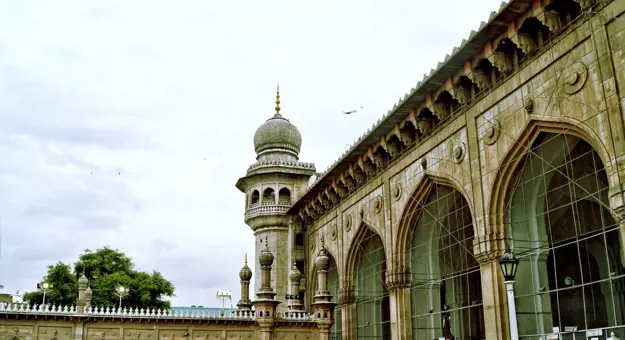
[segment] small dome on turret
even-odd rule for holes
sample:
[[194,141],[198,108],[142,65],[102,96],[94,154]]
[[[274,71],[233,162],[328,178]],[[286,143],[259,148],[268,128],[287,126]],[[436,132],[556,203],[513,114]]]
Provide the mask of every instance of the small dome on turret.
[[87,287],[85,293],[85,297],[87,300],[91,299],[92,295],[92,291],[90,287]]
[[290,153],[296,156],[299,154],[302,142],[302,138],[300,133],[296,126],[280,114],[280,103],[279,86],[277,90],[276,109],[276,113],[256,130],[254,137],[254,142],[255,152],[259,155],[266,151],[274,150],[278,152],[285,152]]
[[87,285],[88,284],[88,280],[84,274],[84,272],[78,280],[78,282],[79,286],[83,286],[83,287]]
[[259,259],[259,263],[264,266],[271,266],[274,260],[274,256],[268,248],[268,242],[266,237],[265,242],[265,247],[260,253]]
[[298,269],[296,265],[296,262],[294,261],[293,267],[291,271],[289,273],[289,279],[296,282],[301,280],[302,275],[300,271]]
[[245,256],[245,262],[243,268],[240,270],[239,275],[241,280],[244,281],[250,281],[252,277],[252,272],[247,263],[247,253]]
[[325,268],[328,266],[329,262],[329,258],[327,254],[327,252],[325,248],[324,239],[322,235],[321,240],[321,248],[315,261],[316,266],[321,268]]

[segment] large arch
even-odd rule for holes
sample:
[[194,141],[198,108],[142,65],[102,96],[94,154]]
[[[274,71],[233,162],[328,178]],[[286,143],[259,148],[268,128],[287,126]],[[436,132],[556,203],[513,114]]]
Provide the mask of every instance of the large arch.
[[451,338],[482,339],[485,335],[485,330],[482,305],[482,290],[479,264],[473,253],[473,241],[475,234],[475,228],[473,222],[473,210],[466,194],[455,180],[426,173],[411,195],[401,215],[396,246],[398,262],[410,275],[410,315],[413,339]]
[[[432,189],[436,185],[446,186],[457,191],[464,197],[467,202],[472,202],[460,183],[450,176],[440,174],[425,170],[422,178],[413,190],[400,214],[400,218],[397,230],[397,239],[395,245],[396,252],[394,264],[399,268],[409,268],[406,253],[409,241],[409,237],[413,228],[413,222],[420,211]],[[473,206],[469,204],[471,211],[471,216],[474,216]]]
[[[488,225],[500,228],[504,225],[505,221],[503,213],[510,194],[509,190],[510,182],[518,166],[529,149],[529,147],[541,132],[562,133],[577,137],[589,143],[598,154],[604,165],[610,165],[612,157],[598,135],[585,124],[579,121],[568,118],[557,118],[543,117],[540,119],[530,119],[520,135],[516,139],[514,143],[506,153],[501,162],[492,184],[488,204],[488,210],[487,215],[489,219]],[[618,181],[617,176],[612,176],[611,171],[611,166],[605,169],[608,173],[608,178],[613,181]],[[503,230],[491,230],[492,233],[503,233]],[[619,183],[609,183],[615,185]]]
[[551,333],[578,331],[624,325],[625,305],[623,290],[625,275],[625,262],[619,226],[612,217],[608,191],[614,183],[606,166],[607,154],[606,149],[597,149],[583,129],[563,128],[561,122],[555,127],[542,122],[533,124],[522,134],[523,138],[509,152],[496,179],[492,197],[489,206],[499,232],[503,232],[507,247],[512,249],[521,261],[518,268],[515,295],[519,334],[523,337],[543,337]]
[[356,331],[356,339],[363,339],[380,338],[385,339],[390,338],[391,329],[390,320],[390,304],[389,293],[385,282],[387,266],[386,253],[383,240],[379,234],[375,232],[375,229],[363,223],[359,228],[354,237],[349,248],[345,263],[344,286],[353,287],[355,302],[355,314],[351,321],[356,323],[349,326]]

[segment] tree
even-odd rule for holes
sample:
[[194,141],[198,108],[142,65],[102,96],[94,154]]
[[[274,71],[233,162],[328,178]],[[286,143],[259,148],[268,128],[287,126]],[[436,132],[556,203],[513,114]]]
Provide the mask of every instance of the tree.
[[[78,289],[78,277],[83,274],[89,279],[89,285],[92,291],[92,297],[91,306],[114,307],[118,305],[119,299],[115,291],[120,285],[129,288],[129,294],[123,298],[123,306],[135,308],[170,308],[170,302],[163,297],[173,297],[175,288],[171,282],[167,280],[157,271],[150,273],[136,271],[131,259],[119,251],[106,247],[93,251],[86,249],[75,264],[72,272],[70,265],[59,262],[48,267],[48,275],[43,279],[54,287],[46,292],[46,303],[66,305],[75,305]],[[24,294],[24,300],[29,303],[41,304],[43,295],[40,290]]]

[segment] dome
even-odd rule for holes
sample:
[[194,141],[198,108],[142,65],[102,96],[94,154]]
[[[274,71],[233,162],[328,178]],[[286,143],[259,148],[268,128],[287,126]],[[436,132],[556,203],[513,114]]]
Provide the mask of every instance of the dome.
[[254,136],[254,141],[255,153],[260,154],[269,150],[275,150],[292,153],[297,156],[300,151],[302,140],[301,134],[295,125],[291,124],[289,120],[283,117],[280,113],[279,87],[277,91],[276,108],[276,113],[258,128]]
[[91,299],[92,297],[92,291],[90,287],[87,287],[85,293],[85,298],[87,299]]
[[295,261],[292,269],[289,273],[289,279],[296,282],[300,281],[302,276],[301,272],[297,269],[297,268]]
[[245,263],[243,267],[239,272],[240,280],[245,281],[250,281],[252,277],[252,272],[247,263],[247,254],[245,257]]
[[322,235],[321,242],[321,248],[316,258],[315,263],[318,268],[327,268],[327,267],[329,263],[329,258],[327,254],[327,252],[325,248],[324,239]]
[[87,286],[88,282],[88,280],[84,274],[84,272],[78,280],[79,287],[80,286]]
[[274,256],[268,248],[268,243],[266,238],[265,240],[265,247],[260,253],[259,259],[259,263],[263,266],[271,266],[274,260]]

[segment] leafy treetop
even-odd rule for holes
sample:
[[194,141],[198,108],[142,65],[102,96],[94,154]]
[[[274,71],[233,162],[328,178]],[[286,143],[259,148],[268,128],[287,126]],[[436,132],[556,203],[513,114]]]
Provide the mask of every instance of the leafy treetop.
[[[134,308],[169,308],[171,303],[163,298],[168,297],[173,297],[175,288],[171,282],[167,280],[157,271],[150,273],[135,271],[133,261],[123,253],[106,247],[93,251],[86,249],[73,266],[73,272],[70,265],[61,262],[48,266],[48,272],[44,280],[54,286],[46,291],[46,303],[65,305],[75,305],[78,293],[78,277],[84,273],[89,280],[89,285],[92,291],[91,306],[113,307],[118,306],[119,298],[115,291],[120,285],[129,288],[129,294],[123,297],[122,305]],[[44,293],[40,290],[23,294],[25,302],[36,304],[42,303]]]

